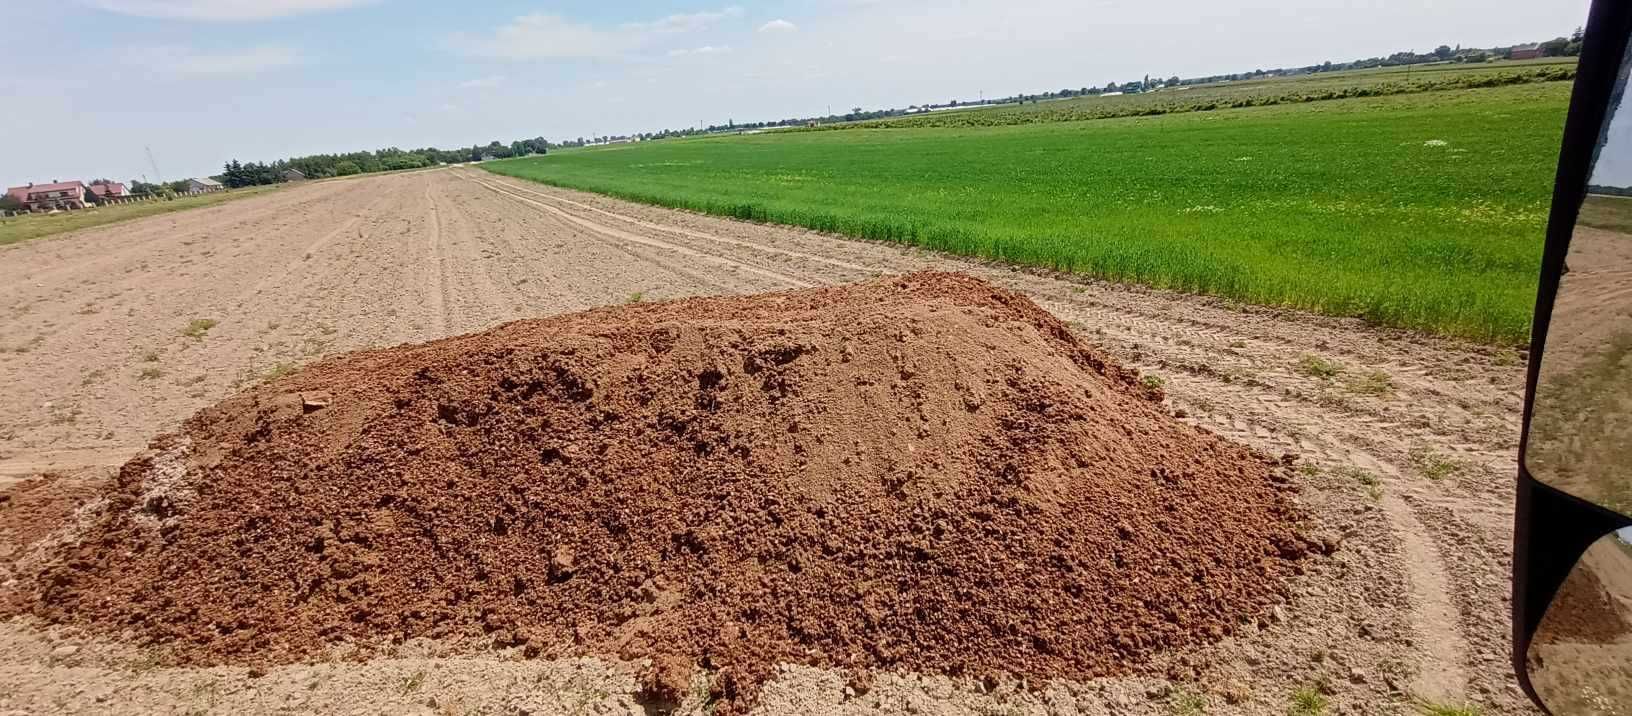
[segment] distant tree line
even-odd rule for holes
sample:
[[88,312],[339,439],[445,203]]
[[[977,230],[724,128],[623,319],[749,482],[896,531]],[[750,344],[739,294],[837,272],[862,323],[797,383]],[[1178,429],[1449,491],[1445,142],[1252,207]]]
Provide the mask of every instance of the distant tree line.
[[387,171],[403,170],[482,160],[486,158],[506,158],[546,153],[551,144],[542,137],[512,141],[507,144],[497,141],[471,147],[445,150],[433,147],[405,150],[393,147],[371,151],[363,151],[339,154],[321,154],[286,158],[267,163],[232,160],[225,164],[222,173],[214,178],[230,189],[284,182],[284,172],[292,168],[308,178],[324,178]]
[[[879,119],[939,110],[990,105],[1035,103],[1039,101],[1111,94],[1132,94],[1175,87],[1350,70],[1444,62],[1477,63],[1510,58],[1514,49],[1525,45],[1488,48],[1465,48],[1442,45],[1429,52],[1402,51],[1383,57],[1374,57],[1338,63],[1330,61],[1300,67],[1257,69],[1251,71],[1186,78],[1173,75],[1163,78],[1150,75],[1120,83],[1112,81],[1102,86],[1088,86],[1035,93],[1024,93],[973,101],[953,99],[943,103],[914,104],[907,107],[872,110],[856,107],[846,113],[738,124],[733,121],[696,130],[665,130],[659,133],[636,136],[642,139],[701,134],[738,132],[780,127],[792,127]],[[1570,37],[1560,37],[1536,44],[1543,57],[1579,56],[1583,31],[1578,27]]]

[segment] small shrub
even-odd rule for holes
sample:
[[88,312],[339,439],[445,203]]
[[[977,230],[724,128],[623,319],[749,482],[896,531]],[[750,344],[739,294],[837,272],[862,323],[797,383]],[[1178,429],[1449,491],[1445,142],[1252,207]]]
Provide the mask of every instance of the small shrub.
[[158,362],[160,358],[160,354],[156,351],[148,351],[143,356],[142,360],[145,362]]
[[641,303],[644,298],[643,292],[639,291],[630,294],[624,303],[631,304]]
[[143,381],[156,379],[161,377],[165,374],[162,369],[156,366],[149,366],[142,369],[138,375],[138,379]]

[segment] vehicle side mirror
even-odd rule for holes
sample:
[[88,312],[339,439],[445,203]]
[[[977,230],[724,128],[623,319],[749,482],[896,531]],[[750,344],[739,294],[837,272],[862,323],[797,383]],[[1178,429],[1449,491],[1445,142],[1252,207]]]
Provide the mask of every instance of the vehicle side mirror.
[[1513,660],[1521,685],[1536,702],[1552,713],[1615,714],[1632,700],[1632,369],[1632,104],[1621,106],[1629,73],[1628,39],[1632,34],[1632,2],[1595,0],[1587,24],[1559,160],[1534,317],[1515,508]]

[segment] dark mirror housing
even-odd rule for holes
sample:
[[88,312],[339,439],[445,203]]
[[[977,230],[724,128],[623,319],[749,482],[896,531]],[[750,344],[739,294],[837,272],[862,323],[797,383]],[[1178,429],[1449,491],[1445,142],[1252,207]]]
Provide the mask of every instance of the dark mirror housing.
[[[1558,440],[1558,435],[1539,436],[1533,433],[1538,383],[1542,382],[1548,338],[1571,243],[1598,153],[1608,128],[1607,121],[1625,85],[1628,39],[1632,32],[1632,4],[1615,0],[1596,0],[1589,15],[1563,139],[1547,231],[1532,336],[1515,507],[1513,661],[1521,685],[1538,704],[1575,713],[1582,704],[1561,702],[1561,689],[1578,689],[1603,673],[1579,663],[1565,673],[1556,668],[1569,661],[1557,657],[1561,650],[1580,644],[1597,647],[1602,635],[1615,631],[1613,619],[1597,628],[1572,623],[1568,616],[1618,614],[1616,609],[1584,610],[1570,608],[1568,604],[1621,604],[1608,589],[1632,574],[1609,574],[1623,566],[1622,561],[1600,556],[1589,570],[1581,558],[1599,542],[1594,554],[1626,545],[1613,533],[1632,524],[1632,520],[1588,491],[1567,491],[1533,476],[1532,440]],[[1619,684],[1604,684],[1601,693],[1629,693]],[[1562,598],[1571,599],[1549,615],[1549,606]],[[1620,386],[1632,401],[1632,384]],[[1632,464],[1617,466],[1632,474]],[[1549,627],[1537,638],[1545,620]]]

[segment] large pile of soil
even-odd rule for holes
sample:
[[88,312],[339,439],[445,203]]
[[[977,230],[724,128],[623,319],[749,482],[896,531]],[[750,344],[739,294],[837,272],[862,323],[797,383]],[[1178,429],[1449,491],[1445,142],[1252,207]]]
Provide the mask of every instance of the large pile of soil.
[[79,514],[78,540],[56,548],[10,587],[6,610],[166,643],[188,662],[237,663],[310,657],[343,638],[481,637],[543,655],[608,654],[658,663],[661,687],[677,688],[694,666],[714,671],[717,691],[740,706],[780,662],[977,676],[1084,677],[1126,670],[1155,651],[1217,639],[1282,598],[1286,579],[1310,544],[1296,532],[1287,471],[1268,458],[1171,419],[1138,382],[1025,298],[963,275],[925,273],[836,288],[611,308],[504,325],[488,332],[330,359],[207,408],[124,467],[101,512]]

